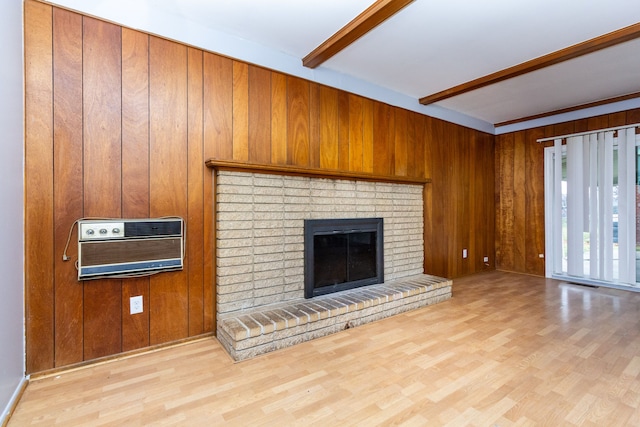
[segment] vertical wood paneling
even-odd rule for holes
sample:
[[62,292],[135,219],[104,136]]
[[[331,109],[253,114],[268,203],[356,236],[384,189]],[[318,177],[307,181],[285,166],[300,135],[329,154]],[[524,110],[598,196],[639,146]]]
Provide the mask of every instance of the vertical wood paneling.
[[484,268],[492,269],[496,268],[496,259],[495,255],[496,251],[496,238],[497,232],[495,219],[497,215],[495,202],[496,198],[495,178],[499,172],[495,167],[496,148],[495,147],[495,137],[491,135],[485,135],[484,137],[487,141],[487,151],[485,164],[490,168],[491,174],[494,178],[494,182],[487,182],[487,207],[494,215],[493,220],[487,221],[488,232],[486,236],[493,236],[493,238],[487,238],[486,244],[487,248],[486,253],[490,258],[489,265]]
[[289,76],[287,79],[287,154],[288,164],[296,166],[309,166],[309,161],[309,91],[310,85],[308,81],[295,77]]
[[[622,112],[614,113],[608,115],[609,119],[608,122],[608,126],[611,127],[615,127],[624,125],[627,123],[626,119],[627,117],[627,112],[623,111]],[[630,125],[632,122],[628,122]]]
[[[122,288],[121,314],[122,318],[122,352],[131,351],[149,346],[149,278],[133,278],[123,281]],[[144,312],[136,314],[130,314],[130,297],[142,296]]]
[[[482,253],[479,254],[480,269],[475,271],[491,270],[495,269],[495,214],[496,210],[495,197],[495,136],[482,133],[479,137],[482,142],[482,146],[481,175],[484,179],[478,180],[483,189],[482,193],[483,205],[482,211],[478,212],[474,229],[481,236],[477,236],[483,243],[479,245],[482,249]],[[487,256],[490,260],[485,264],[484,259],[480,259],[480,256]]]
[[[454,226],[460,216],[463,207],[462,202],[464,196],[458,174],[460,160],[454,153],[458,152],[459,147],[456,143],[459,134],[458,129],[452,126],[448,123],[443,123],[443,132],[447,147],[445,155],[445,165],[448,166],[445,173],[447,176],[447,190],[443,195],[443,205],[442,209],[446,212],[444,219],[445,229],[450,230],[446,245],[447,249],[445,253],[446,267],[446,276],[450,277],[454,271],[462,271],[462,248],[461,229]],[[445,193],[454,189],[458,189],[449,195],[449,203],[447,203],[447,195]]]
[[288,138],[287,131],[287,77],[282,74],[273,72],[271,76],[271,160],[273,164],[279,164],[283,165],[287,163],[288,154],[287,151],[287,142]]
[[431,236],[427,236],[425,243],[425,249],[428,253],[428,257],[433,270],[427,270],[428,273],[435,274],[446,277],[453,277],[460,255],[456,240],[456,226],[462,226],[457,219],[459,218],[458,197],[459,191],[453,179],[455,171],[455,158],[457,145],[452,144],[456,141],[455,127],[451,126],[447,123],[440,120],[432,119],[431,124],[431,139],[430,144],[432,180],[430,186],[432,190],[431,219],[432,217]]
[[269,164],[271,160],[271,72],[265,69],[254,66],[249,66],[249,138],[248,142],[249,148],[249,161],[254,163]]
[[[481,256],[479,248],[479,239],[474,238],[478,231],[473,225],[476,217],[479,215],[482,208],[482,202],[480,180],[472,179],[472,177],[478,177],[482,171],[482,167],[479,163],[482,151],[480,141],[473,137],[473,132],[469,129],[463,128],[463,137],[459,139],[463,145],[460,149],[462,161],[460,175],[463,179],[463,187],[466,191],[464,199],[464,210],[460,220],[470,225],[466,227],[462,227],[462,247],[468,249],[467,255],[468,259],[463,259],[464,265],[462,272],[463,276],[478,271],[478,262]],[[470,148],[466,150],[462,147],[466,146]]]
[[148,71],[148,35],[123,27],[122,32],[122,177],[123,184],[122,201],[122,213],[124,218],[144,218],[149,216],[149,88]]
[[514,205],[513,196],[514,188],[513,184],[514,176],[514,134],[499,135],[496,139],[496,153],[497,185],[499,189],[499,195],[496,214],[498,235],[496,249],[496,267],[509,270],[514,270],[514,252],[512,249],[514,245],[514,226],[513,221]]
[[434,243],[434,223],[433,212],[434,208],[433,195],[433,180],[431,171],[434,155],[432,135],[433,119],[427,116],[424,121],[424,140],[423,140],[425,176],[430,177],[432,181],[424,186],[423,195],[424,204],[423,205],[423,216],[424,222],[423,237],[425,256],[423,266],[425,272],[431,272],[435,271],[432,252],[430,245]]
[[[84,216],[89,217],[102,217],[113,218],[120,217],[122,210],[121,187],[122,168],[121,131],[121,28],[92,18],[83,17],[83,71],[84,149],[83,153],[84,173]],[[83,350],[85,359],[91,359],[119,352],[122,348],[121,323],[121,280],[96,280],[84,283],[84,300],[83,304],[84,330]]]
[[442,185],[438,190],[438,202],[443,205],[434,208],[442,212],[441,230],[448,230],[452,231],[451,235],[445,238],[439,233],[439,246],[442,253],[443,275],[449,277],[451,272],[454,271],[460,261],[458,244],[457,239],[457,230],[453,225],[458,214],[458,207],[457,198],[460,196],[458,192],[451,195],[455,203],[446,203],[448,198],[447,193],[458,186],[454,176],[456,170],[451,141],[455,139],[455,134],[451,135],[452,129],[445,123],[438,123],[441,134],[439,153],[442,159],[441,168],[438,172],[435,172],[436,176],[442,173]]
[[118,217],[121,213],[121,50],[121,28],[92,18],[84,17],[83,57],[83,84],[84,132],[84,162],[86,166],[84,174],[86,192],[84,196],[85,215],[95,217]]
[[631,124],[640,123],[640,108],[636,109],[626,111],[626,124]]
[[[598,116],[587,119],[587,125],[585,131],[589,131],[607,128],[610,126],[609,121],[609,115],[601,115],[603,116]],[[583,129],[578,130],[583,132]]]
[[[120,217],[122,211],[121,192],[121,160],[121,27],[84,16],[83,61],[84,161],[84,215],[88,217]],[[84,359],[91,359],[121,352],[121,281],[113,279],[108,280],[96,280],[84,283]]]
[[[415,157],[416,143],[416,128],[418,125],[419,120],[418,119],[419,115],[412,112],[407,112],[407,126],[406,130],[407,134],[406,140],[407,156],[406,166],[407,172],[410,176],[418,176],[419,172],[415,162],[420,161],[424,164],[424,157],[423,155],[418,158]],[[424,171],[424,166],[422,168]]]
[[349,171],[359,172],[363,170],[363,103],[361,97],[354,95],[349,95],[349,101],[348,105],[349,109],[348,120],[349,118],[349,136],[348,140],[349,148]]
[[338,165],[337,169],[342,170],[349,170],[349,140],[350,134],[349,111],[350,113],[349,104],[350,99],[349,94],[343,91],[338,91],[338,150],[337,155],[338,161]]
[[[203,328],[204,332],[212,332],[216,331],[216,294],[215,290],[216,282],[216,274],[214,258],[215,257],[214,244],[216,238],[214,221],[214,210],[215,202],[211,169],[206,169],[204,179],[204,196],[203,201],[205,209],[203,215],[204,224],[203,237]],[[205,155],[205,158],[210,158]]]
[[321,85],[320,92],[320,168],[334,170],[338,169],[338,155],[339,151],[338,138],[339,133],[338,114],[338,90]]
[[[82,125],[83,121],[82,110],[82,16],[60,9],[53,9],[53,54],[55,74],[54,79],[54,194],[55,254],[63,253],[69,231],[75,220],[83,216],[83,198]],[[55,366],[62,366],[83,361],[82,343],[83,339],[83,286],[77,282],[77,273],[73,262],[63,262],[60,256],[55,256]],[[74,259],[77,255],[77,248],[71,247],[66,254]]]
[[525,237],[524,242],[525,248],[524,271],[530,274],[541,275],[545,274],[544,258],[540,258],[539,254],[545,254],[544,232],[539,234],[539,230],[544,230],[544,145],[534,142],[538,139],[546,136],[542,127],[526,131],[523,143],[524,148],[525,168],[523,177],[525,188]]
[[[123,27],[122,32],[122,180],[123,184],[122,199],[122,217],[127,218],[145,218],[149,216],[149,94],[148,67],[148,35]],[[149,278],[133,278],[122,282],[122,351],[128,351],[149,346],[149,310],[145,309],[142,313],[130,315],[130,297],[143,296],[143,307],[149,307]]]
[[[464,189],[461,185],[461,180],[458,174],[461,160],[458,155],[460,146],[457,142],[462,133],[458,128],[447,122],[443,124],[444,139],[447,147],[445,155],[446,160],[444,164],[449,166],[447,172],[447,190],[444,194],[444,206],[445,214],[444,223],[446,228],[449,232],[446,255],[446,276],[450,277],[457,271],[462,272],[463,261],[462,256],[463,242],[461,237],[462,231],[460,227],[456,227],[456,224],[459,220],[464,209],[463,202],[465,195]],[[451,192],[448,196],[445,194]]]
[[425,116],[423,120],[424,122],[424,135],[423,139],[424,149],[424,174],[425,178],[433,179],[434,175],[433,170],[433,160],[434,156],[433,151],[434,142],[435,140],[433,132],[434,128],[434,124],[435,119]]
[[425,173],[425,141],[426,137],[425,133],[426,129],[426,117],[417,113],[413,113],[410,120],[410,125],[411,132],[409,140],[408,170],[411,175],[415,177],[424,178],[428,176]]
[[408,111],[401,109],[396,109],[395,114],[395,131],[394,154],[394,173],[398,176],[407,176],[408,170],[408,160],[407,156],[408,152]]
[[[151,126],[150,130],[151,176],[151,215],[155,217],[168,216],[187,217],[187,150],[188,117],[187,110],[187,50],[185,46],[155,37],[150,37],[150,91],[152,95],[150,105]],[[150,286],[150,344],[156,344],[187,337],[188,333],[188,287],[186,271],[181,271],[152,276]]]
[[373,173],[374,155],[374,136],[373,101],[369,99],[362,99],[363,117],[363,128],[362,149],[363,159],[362,172]]
[[[216,327],[215,312],[215,279],[216,275],[214,259],[215,223],[214,207],[215,205],[212,170],[207,168],[204,173],[203,182],[203,201],[204,207],[203,218],[204,222],[203,239],[203,327],[205,331],[215,331]],[[215,157],[216,149],[215,144],[206,137],[212,133],[208,130],[207,126],[210,121],[207,117],[208,111],[208,102],[207,95],[211,92],[207,90],[207,81],[206,77],[209,72],[208,68],[207,56],[209,53],[203,51],[203,134],[204,138],[203,145],[203,157],[207,159]]]
[[187,101],[188,122],[187,171],[187,222],[186,259],[188,275],[188,314],[189,318],[188,327],[189,336],[205,333],[204,324],[204,232],[204,178],[208,171],[204,165],[203,114],[203,54],[201,50],[188,48],[188,77],[187,84],[188,88]]
[[310,91],[309,130],[309,166],[313,168],[320,168],[320,85],[316,83],[310,83]]
[[[475,141],[471,140],[469,129],[458,127],[457,148],[457,155],[456,155],[458,171],[456,173],[457,182],[463,197],[460,203],[460,208],[459,216],[455,219],[461,224],[470,224],[473,212],[470,207],[476,205],[471,200],[473,192],[470,182],[470,174],[475,171],[475,163],[471,161],[472,153],[477,155],[477,147],[475,147]],[[459,227],[459,240],[458,253],[454,254],[461,262],[462,266],[460,270],[461,275],[469,275],[472,271],[473,260],[477,258],[477,254],[475,246],[475,240],[471,238],[471,227],[468,226],[464,227]],[[462,249],[467,248],[467,258],[462,258]]]
[[464,275],[468,272],[468,258],[463,260],[462,253],[463,248],[468,248],[468,240],[465,235],[468,229],[466,220],[468,189],[465,177],[462,173],[467,155],[460,148],[465,147],[465,152],[469,151],[462,139],[466,136],[463,130],[447,121],[444,125],[444,135],[447,142],[446,163],[450,165],[447,178],[448,184],[447,192],[449,196],[445,195],[445,226],[449,233],[450,242],[446,253],[447,265],[447,276]]
[[229,160],[233,159],[233,135],[232,131],[233,97],[233,61],[217,55],[205,52],[204,59],[204,137],[213,158]]
[[[447,177],[447,184],[446,191],[443,195],[443,209],[446,213],[444,219],[445,229],[449,231],[448,241],[445,246],[447,249],[445,253],[446,271],[446,276],[450,277],[457,271],[462,271],[462,248],[461,229],[455,226],[460,216],[463,209],[462,202],[464,194],[458,174],[459,168],[459,158],[454,154],[458,152],[459,147],[456,143],[457,139],[460,135],[458,129],[449,123],[443,123],[443,131],[447,147],[445,155],[446,160],[444,164],[448,166],[446,173]],[[452,192],[447,197],[447,192]]]
[[445,151],[444,147],[442,121],[430,118],[427,121],[427,138],[425,150],[425,156],[427,164],[425,168],[431,172],[430,176],[432,181],[426,190],[425,197],[424,215],[425,219],[425,271],[431,274],[447,277],[446,266],[447,239],[443,236],[445,212],[444,200],[446,196],[447,178],[447,167],[444,156]]
[[248,144],[249,136],[249,75],[248,64],[237,61],[233,61],[233,117],[232,121],[233,135],[233,159],[239,161],[247,161],[249,157],[249,148]]
[[573,122],[573,131],[571,132],[583,132],[588,130],[589,128],[589,120],[591,120],[586,118],[584,119],[580,119]]
[[[493,238],[484,238],[481,245],[479,247],[481,251],[478,256],[479,269],[475,271],[493,270],[495,267],[495,183],[494,142],[495,138],[490,135],[481,135],[480,139],[482,143],[482,163],[486,168],[482,170],[485,176],[493,176],[494,180],[485,179],[480,185],[482,186],[483,207],[483,211],[479,213],[475,219],[476,223],[475,230],[480,230],[486,236],[493,236]],[[487,221],[486,216],[487,212],[493,212],[494,216],[493,221]],[[484,261],[484,256],[488,257],[488,262]]]
[[[473,255],[470,245],[469,236],[469,227],[456,227],[455,224],[468,224],[469,188],[468,183],[469,151],[469,141],[466,140],[467,136],[466,129],[457,127],[450,123],[446,124],[447,133],[453,137],[448,145],[455,148],[451,152],[452,155],[450,161],[453,165],[453,173],[449,180],[454,190],[450,196],[455,200],[453,205],[448,206],[450,229],[454,231],[452,236],[454,244],[449,253],[449,259],[455,260],[453,265],[449,267],[448,277],[458,272],[462,275],[468,274],[470,260],[469,256]],[[468,258],[463,258],[462,253],[466,247],[468,254]]]
[[25,60],[25,251],[25,287],[26,369],[28,373],[49,369],[54,366],[54,277],[53,170],[53,94],[52,7],[32,0],[24,2],[25,31],[24,38]]
[[575,123],[573,122],[564,122],[566,123],[561,123],[553,125],[553,135],[556,136],[570,134],[574,132],[578,132],[586,130],[585,128],[578,130],[575,129]]
[[[515,132],[514,139],[514,149],[513,200],[513,232],[515,236],[525,236],[526,208],[525,175],[519,171],[524,171],[526,167],[525,150],[524,144],[526,140],[525,137],[525,131]],[[524,239],[514,239],[512,249],[514,253],[514,268],[518,271],[524,271],[526,252],[526,245]]]
[[482,225],[478,220],[484,209],[484,180],[474,179],[484,173],[483,154],[483,142],[481,138],[473,138],[473,132],[467,129],[467,137],[473,153],[468,158],[468,167],[467,184],[469,188],[468,204],[469,208],[468,213],[468,228],[469,260],[467,274],[471,274],[478,271],[482,271],[483,245],[484,240],[476,238],[484,231]]
[[392,110],[388,105],[380,103],[375,103],[374,108],[374,131],[373,148],[374,154],[373,173],[379,175],[392,175],[394,161],[393,157],[395,126],[392,117]]

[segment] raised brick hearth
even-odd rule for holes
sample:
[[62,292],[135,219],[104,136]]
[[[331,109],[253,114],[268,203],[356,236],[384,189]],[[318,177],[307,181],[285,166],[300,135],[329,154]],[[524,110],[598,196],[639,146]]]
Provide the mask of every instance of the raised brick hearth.
[[401,313],[448,300],[451,296],[451,281],[438,277],[426,275],[418,275],[382,284],[353,289],[305,300],[270,306],[238,313],[219,320],[218,339],[234,360],[239,361],[258,355],[331,334],[347,328],[353,327]]
[[[423,183],[399,183],[349,179],[338,179],[244,171],[216,170],[214,176],[216,207],[216,306],[218,338],[234,359],[240,360],[344,329],[347,325],[354,326],[451,298],[451,283],[444,279],[423,275]],[[309,299],[304,299],[304,219],[369,218],[384,218],[384,283]]]

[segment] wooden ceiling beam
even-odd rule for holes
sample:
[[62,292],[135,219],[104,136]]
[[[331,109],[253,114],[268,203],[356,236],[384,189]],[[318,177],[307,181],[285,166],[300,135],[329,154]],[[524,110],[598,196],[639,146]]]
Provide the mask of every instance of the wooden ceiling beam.
[[425,105],[430,104],[490,85],[550,66],[619,44],[635,39],[640,37],[640,22],[632,25],[551,53],[465,83],[450,88],[437,93],[420,98],[419,103]]
[[303,66],[311,68],[315,68],[345,48],[415,0],[377,0],[377,1],[307,55],[303,59]]
[[508,125],[537,119],[566,113],[609,104],[637,98],[640,98],[640,92],[636,92],[620,96],[605,99],[593,102],[582,104],[566,108],[551,111],[534,115],[519,118],[502,122],[494,123],[495,128]]

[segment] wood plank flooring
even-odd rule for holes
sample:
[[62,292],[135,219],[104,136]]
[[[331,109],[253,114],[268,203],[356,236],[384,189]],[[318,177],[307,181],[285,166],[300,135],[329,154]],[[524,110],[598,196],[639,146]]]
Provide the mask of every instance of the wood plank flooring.
[[590,288],[536,277],[499,272],[490,272],[454,280],[452,300],[375,322],[235,364],[213,338],[39,379],[29,384],[8,426],[52,425],[77,426],[203,425],[260,426],[308,425],[505,426],[545,425],[552,426],[617,426],[640,425],[640,294],[604,288]]

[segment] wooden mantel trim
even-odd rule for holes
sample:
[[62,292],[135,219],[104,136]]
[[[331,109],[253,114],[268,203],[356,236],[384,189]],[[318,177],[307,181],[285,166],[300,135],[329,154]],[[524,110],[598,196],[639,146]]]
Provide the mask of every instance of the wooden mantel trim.
[[212,159],[207,160],[205,163],[207,167],[217,170],[227,170],[269,174],[267,173],[297,176],[337,179],[395,183],[422,185],[430,183],[432,179],[424,178],[405,177],[395,176],[385,176],[362,173],[346,172],[340,171],[280,165],[274,165],[258,164],[225,160]]

